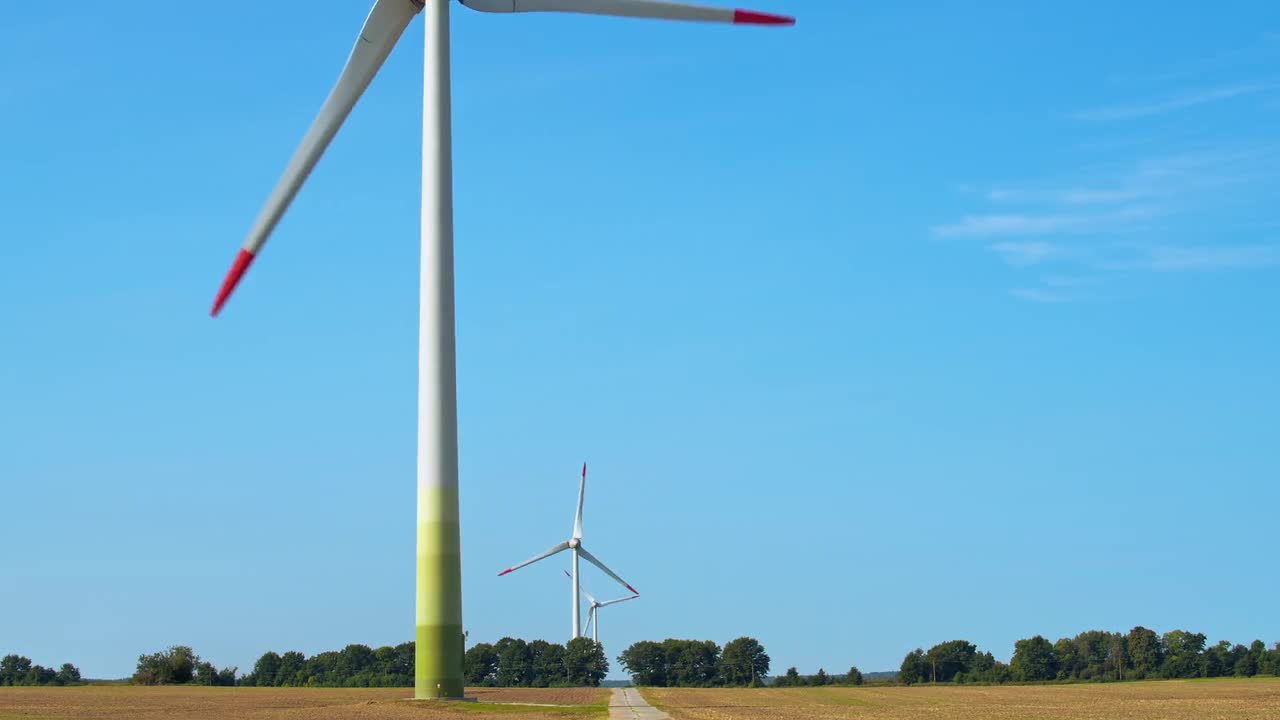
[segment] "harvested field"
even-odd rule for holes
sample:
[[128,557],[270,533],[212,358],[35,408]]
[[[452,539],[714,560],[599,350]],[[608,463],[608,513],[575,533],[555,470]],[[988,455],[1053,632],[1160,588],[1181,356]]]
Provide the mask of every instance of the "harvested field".
[[1280,678],[1181,680],[1147,682],[1040,686],[920,686],[910,687],[878,686],[777,689],[643,689],[647,701],[670,713],[674,720],[767,720],[787,718],[882,720],[1230,720],[1277,720],[1280,716]]
[[[105,685],[61,688],[0,687],[0,720],[128,719],[151,720],[349,720],[415,719],[433,720],[494,718],[542,720],[558,718],[586,719],[605,716],[610,691],[603,689],[534,689],[476,688],[467,690],[467,696],[479,699],[481,703],[409,702],[413,690],[404,688],[381,689],[147,687]],[[574,706],[558,707],[488,703],[526,703]]]

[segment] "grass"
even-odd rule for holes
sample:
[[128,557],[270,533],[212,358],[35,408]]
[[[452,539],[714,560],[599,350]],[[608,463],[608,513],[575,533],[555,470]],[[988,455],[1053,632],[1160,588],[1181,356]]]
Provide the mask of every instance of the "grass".
[[579,720],[606,716],[608,689],[513,689],[469,688],[466,695],[482,702],[412,701],[412,689],[249,688],[151,687],[99,685],[61,688],[0,688],[0,720],[242,720],[461,720],[476,720],[491,717],[507,720]]
[[1125,683],[1022,686],[887,686],[739,689],[677,689],[647,688],[642,691],[650,703],[668,712],[676,720],[769,720],[789,718],[872,720],[1097,720],[1275,720],[1280,717],[1280,678],[1181,680]]

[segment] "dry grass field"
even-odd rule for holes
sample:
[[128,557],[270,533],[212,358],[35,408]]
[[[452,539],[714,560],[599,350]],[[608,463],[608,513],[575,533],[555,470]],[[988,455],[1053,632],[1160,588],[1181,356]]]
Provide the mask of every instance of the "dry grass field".
[[647,701],[667,711],[676,720],[770,720],[783,718],[889,720],[1280,720],[1280,678],[1256,678],[1144,682],[1097,685],[1092,684],[1045,686],[842,687],[744,690],[725,689],[643,689]]
[[[58,688],[0,687],[0,720],[126,720],[392,720],[420,718],[426,720],[501,718],[508,720],[588,719],[606,716],[609,691],[604,689],[507,689],[475,688],[467,691],[467,696],[479,699],[481,703],[408,702],[412,689],[335,689],[140,687],[119,685]],[[542,707],[518,703],[571,705],[575,707]]]

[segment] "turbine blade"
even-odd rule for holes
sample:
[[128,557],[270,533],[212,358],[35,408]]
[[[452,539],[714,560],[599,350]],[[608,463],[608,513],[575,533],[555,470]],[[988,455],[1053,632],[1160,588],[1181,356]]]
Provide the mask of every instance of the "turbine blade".
[[369,85],[411,20],[423,7],[423,0],[376,0],[336,82],[261,210],[215,299],[210,315],[217,315],[290,205],[294,198],[362,94]]
[[526,561],[511,567],[499,573],[499,576],[503,576],[521,568],[556,554],[562,551],[569,549],[570,546],[568,541],[564,541],[554,546],[546,551],[527,560]]
[[[579,589],[582,594],[592,603],[596,602],[595,598],[588,592],[579,583]],[[566,576],[572,580],[572,575],[567,571],[565,571]]]
[[589,635],[590,629],[595,621],[596,609],[598,609],[594,606],[589,609],[587,621],[583,629],[582,634],[585,636]]
[[462,4],[476,11],[499,13],[528,12],[564,12],[614,16],[737,24],[774,25],[793,25],[796,21],[791,17],[738,9],[721,8],[662,0],[461,0]]
[[604,607],[616,604],[630,600],[636,599],[640,595],[635,595],[611,600],[601,603],[599,603],[599,607]]
[[583,532],[583,510],[585,490],[586,466],[586,462],[583,465],[580,483],[580,487],[575,516],[574,528],[572,537],[576,539],[581,539]]
[[579,546],[578,551],[582,558],[593,564],[612,578],[621,584],[634,594],[638,595],[639,593],[623,579],[611,570],[583,547]]

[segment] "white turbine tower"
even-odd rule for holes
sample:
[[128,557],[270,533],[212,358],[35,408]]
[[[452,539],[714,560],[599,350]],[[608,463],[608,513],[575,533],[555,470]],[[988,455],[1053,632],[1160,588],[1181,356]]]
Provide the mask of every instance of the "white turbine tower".
[[572,534],[570,538],[523,562],[499,573],[500,577],[519,569],[567,550],[572,552],[572,627],[571,639],[581,636],[580,609],[580,558],[585,559],[597,567],[637,596],[639,592],[584,548],[582,543],[583,531],[583,509],[585,490],[586,466],[584,462]]
[[[216,296],[211,313],[216,316],[260,251],[340,127],[412,19],[426,7],[424,66],[418,403],[416,644],[415,659],[415,698],[462,697],[462,602],[458,492],[453,239],[449,0],[376,0],[338,79],[259,214]],[[706,7],[662,0],[459,0],[466,8],[489,13],[560,12],[757,25],[792,25],[792,18],[750,11]]]
[[[638,594],[606,601],[602,602],[598,601],[584,588],[580,591],[588,600],[590,604],[588,611],[588,615],[586,627],[591,629],[591,634],[593,642],[598,642],[598,609],[638,598]],[[566,576],[572,579],[572,575],[567,571],[565,571]],[[584,627],[583,633],[587,632]]]

